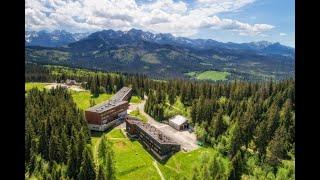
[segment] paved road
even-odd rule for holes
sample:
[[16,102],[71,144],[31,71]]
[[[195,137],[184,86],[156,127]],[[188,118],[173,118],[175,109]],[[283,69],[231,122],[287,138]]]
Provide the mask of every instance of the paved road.
[[167,136],[171,138],[181,145],[181,148],[186,150],[187,151],[191,151],[198,148],[196,137],[195,133],[190,133],[187,131],[178,131],[173,128],[167,124],[161,123],[157,121],[146,113],[144,110],[145,101],[144,99],[141,103],[137,104],[131,104],[128,111],[129,112],[133,110],[139,109],[140,113],[146,117],[148,121],[148,123],[154,126],[164,133]]

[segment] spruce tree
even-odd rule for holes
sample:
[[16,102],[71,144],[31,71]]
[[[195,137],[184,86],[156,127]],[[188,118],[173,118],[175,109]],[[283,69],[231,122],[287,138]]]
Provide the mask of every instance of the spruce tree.
[[94,180],[96,177],[96,175],[92,158],[91,150],[87,147],[85,147],[84,151],[82,153],[82,159],[81,163],[80,170],[78,177],[79,180]]

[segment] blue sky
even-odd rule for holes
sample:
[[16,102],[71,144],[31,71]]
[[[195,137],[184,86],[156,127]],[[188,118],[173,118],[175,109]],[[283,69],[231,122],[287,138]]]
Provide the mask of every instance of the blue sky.
[[214,31],[204,31],[193,36],[196,37],[200,37],[211,38],[222,41],[227,42],[244,42],[253,41],[266,40],[274,42],[279,42],[289,46],[294,47],[295,41],[295,5],[293,0],[259,0],[255,2],[242,8],[235,12],[229,12],[218,14],[222,18],[227,18],[234,19],[251,24],[258,23],[263,23],[270,24],[275,26],[271,31],[265,32],[266,38],[264,35],[260,36],[250,37],[252,36],[242,36],[234,33],[230,33],[222,30]]
[[135,28],[156,33],[171,33],[176,36],[181,36],[193,38],[208,38],[224,42],[246,42],[266,40],[272,42],[276,42],[293,47],[295,42],[295,18],[294,1],[290,0],[187,0],[183,1],[175,0],[80,0],[76,1],[58,0],[26,0],[26,5],[25,18],[26,22],[25,27],[28,30],[46,30],[50,31],[58,29],[73,32],[92,32],[104,29],[124,30],[124,31]]

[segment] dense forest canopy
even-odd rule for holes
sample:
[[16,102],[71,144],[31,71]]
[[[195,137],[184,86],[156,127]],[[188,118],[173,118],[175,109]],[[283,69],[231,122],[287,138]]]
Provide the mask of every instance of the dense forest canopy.
[[[178,79],[169,79],[165,81],[152,80],[144,75],[96,72],[52,66],[46,67],[28,64],[26,71],[26,81],[62,81],[68,79],[74,79],[79,82],[95,96],[103,92],[114,93],[123,86],[129,86],[133,88],[134,94],[144,98],[144,94],[148,97],[145,107],[145,111],[157,120],[162,122],[165,118],[165,108],[179,99],[186,108],[190,109],[190,124],[194,127],[199,141],[203,142],[205,146],[217,149],[219,153],[209,159],[203,161],[203,166],[194,169],[194,179],[204,179],[208,177],[227,179],[294,179],[295,147],[295,83],[294,79],[275,81],[247,82],[241,81],[212,83]],[[86,154],[84,145],[74,144],[72,139],[81,138],[83,142],[88,142],[89,134],[84,122],[82,113],[77,110],[68,93],[58,90],[40,93],[39,91],[33,90],[26,95],[26,150],[27,163],[30,172],[34,171],[34,165],[38,154],[46,161],[54,161],[64,165],[69,173],[70,165],[68,159],[63,154],[81,153],[83,156],[77,156],[77,162],[81,162],[81,158],[90,161],[90,156]],[[49,147],[41,147],[45,144],[60,143],[68,144],[69,149],[63,151],[55,150],[53,154]],[[216,173],[222,172],[221,176],[209,173],[213,170],[209,164],[220,164],[222,169],[217,169]],[[77,166],[70,177],[75,177],[80,170]],[[71,117],[57,122],[59,116]],[[53,103],[46,103],[43,101],[51,98]],[[73,128],[82,129],[74,133]],[[35,125],[42,128],[36,129]],[[58,97],[54,101],[53,96]],[[55,103],[59,105],[53,107]],[[41,105],[43,107],[35,109]],[[43,142],[47,140],[53,142]]]
[[[69,92],[62,88],[56,88],[49,91],[40,91],[37,89],[32,89],[26,94],[25,113],[26,118],[25,135],[25,154],[26,178],[51,179],[95,179],[96,175],[101,176],[107,176],[96,170],[96,166],[101,167],[94,164],[91,149],[90,132],[88,128],[82,112],[75,105]],[[102,146],[99,154],[108,154],[107,161],[103,161],[104,164],[110,164],[112,158],[110,150]],[[107,175],[112,177],[112,172]]]

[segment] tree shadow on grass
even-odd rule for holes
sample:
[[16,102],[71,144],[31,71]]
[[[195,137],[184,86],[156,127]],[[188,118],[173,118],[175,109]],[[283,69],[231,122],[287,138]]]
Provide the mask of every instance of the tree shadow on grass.
[[178,152],[174,152],[169,155],[164,159],[160,160],[162,159],[160,159],[155,155],[153,153],[147,146],[138,139],[134,137],[129,137],[128,135],[128,139],[132,142],[136,142],[135,141],[139,142],[143,147],[145,151],[146,150],[153,158],[154,159],[159,163],[162,165],[165,165],[167,162],[172,156],[173,155]]
[[123,171],[117,174],[123,176],[131,173],[138,170],[142,170],[141,169],[146,167],[146,165],[141,165],[143,166],[137,166],[130,168],[127,170]]
[[90,133],[91,133],[91,137],[100,137],[105,134],[109,133],[113,128],[111,128],[107,130],[102,132],[100,131],[95,131],[91,130]]

